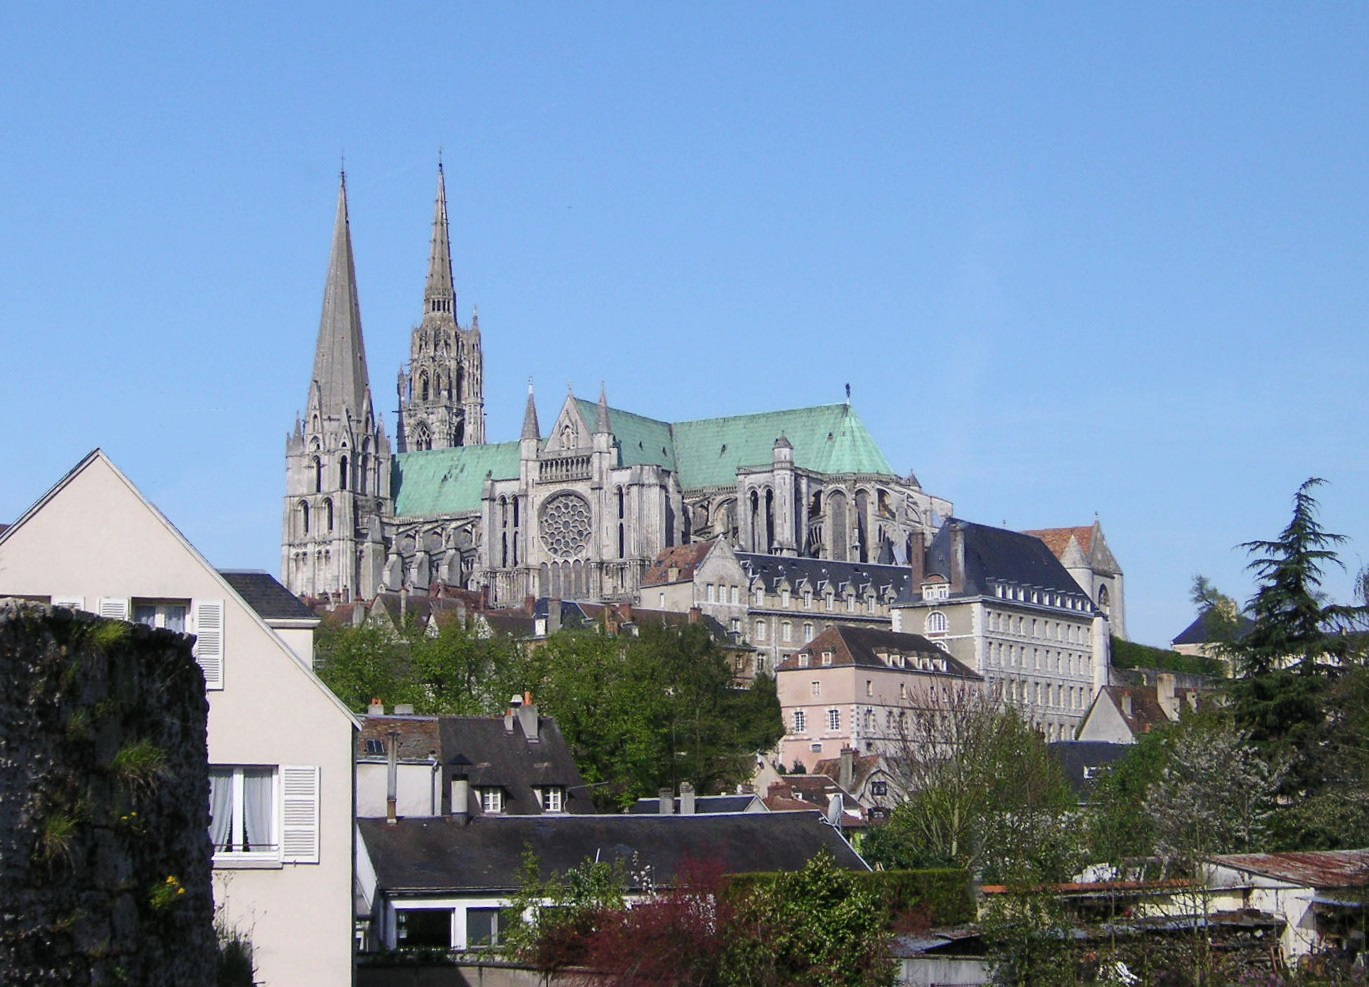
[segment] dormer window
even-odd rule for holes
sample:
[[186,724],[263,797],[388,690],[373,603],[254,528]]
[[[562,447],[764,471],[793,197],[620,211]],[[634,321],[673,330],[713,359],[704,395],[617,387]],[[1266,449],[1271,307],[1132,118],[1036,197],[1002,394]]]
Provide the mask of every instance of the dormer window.
[[949,584],[942,581],[924,583],[922,587],[922,593],[924,600],[945,600],[949,598]]
[[786,588],[781,590],[780,596],[781,598],[780,603],[781,607],[786,608],[790,607],[790,590]]
[[804,652],[798,655],[798,664],[800,668],[808,668],[810,665],[810,656],[808,653]]
[[504,793],[501,787],[494,786],[486,786],[478,789],[482,812],[486,814],[498,814],[504,812]]
[[537,790],[543,811],[547,813],[559,813],[564,811],[564,797],[565,791],[564,786],[546,786]]
[[830,666],[832,663],[833,653],[830,651],[823,651],[821,654],[821,664],[824,666]]
[[802,595],[802,605],[805,610],[811,609],[812,605],[812,592],[805,590]]

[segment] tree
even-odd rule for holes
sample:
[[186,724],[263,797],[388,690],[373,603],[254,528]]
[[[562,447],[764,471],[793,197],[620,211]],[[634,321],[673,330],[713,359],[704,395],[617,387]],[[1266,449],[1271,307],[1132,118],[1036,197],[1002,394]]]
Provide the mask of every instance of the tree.
[[[1271,763],[1288,764],[1282,793],[1290,803],[1320,797],[1338,768],[1329,756],[1338,742],[1328,710],[1334,694],[1331,681],[1360,659],[1369,606],[1327,603],[1320,588],[1326,566],[1340,564],[1335,548],[1346,541],[1345,536],[1325,531],[1318,518],[1319,506],[1312,492],[1325,481],[1314,477],[1304,482],[1295,493],[1291,520],[1276,539],[1250,541],[1241,546],[1254,556],[1248,567],[1258,578],[1258,587],[1247,608],[1253,622],[1245,635],[1222,646],[1222,654],[1233,659],[1240,674],[1230,687],[1238,722]],[[1289,844],[1303,842],[1295,827],[1284,827]]]
[[1361,605],[1341,605],[1325,602],[1320,586],[1326,565],[1341,565],[1335,549],[1347,540],[1345,536],[1325,531],[1318,518],[1319,506],[1311,492],[1326,481],[1315,477],[1307,479],[1295,492],[1292,518],[1278,537],[1272,541],[1254,540],[1240,546],[1254,557],[1248,566],[1260,583],[1248,606],[1254,625],[1244,637],[1227,645],[1246,677],[1256,677],[1284,667],[1308,676],[1331,665],[1342,665],[1357,647],[1357,639],[1347,632],[1362,629],[1369,609]]
[[731,669],[715,641],[702,626],[645,625],[637,637],[609,637],[597,634],[561,632],[528,657],[527,672],[542,708],[556,718],[588,783],[601,785],[603,793],[622,804],[689,780],[700,793],[728,788],[750,777],[756,753],[772,747],[784,733],[773,678],[760,675],[749,690],[735,687]]
[[962,686],[930,693],[925,703],[901,719],[895,749],[887,758],[893,786],[902,798],[883,834],[871,850],[887,866],[953,866],[984,874],[988,880],[1052,880],[1067,877],[1076,862],[1078,846],[1064,819],[1074,806],[1073,794],[1040,734],[1024,721],[1016,710],[976,687]]

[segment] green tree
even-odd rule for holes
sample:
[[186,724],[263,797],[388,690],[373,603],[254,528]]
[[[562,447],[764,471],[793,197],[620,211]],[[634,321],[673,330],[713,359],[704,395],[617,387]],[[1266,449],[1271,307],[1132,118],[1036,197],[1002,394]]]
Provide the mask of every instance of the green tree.
[[1315,477],[1306,480],[1295,492],[1292,517],[1277,539],[1249,541],[1240,546],[1254,557],[1247,567],[1257,576],[1258,587],[1248,606],[1254,625],[1244,637],[1227,645],[1228,652],[1237,659],[1240,671],[1247,677],[1257,677],[1285,668],[1307,675],[1344,663],[1358,651],[1359,638],[1347,632],[1362,629],[1369,607],[1327,603],[1320,589],[1325,567],[1341,565],[1335,548],[1347,540],[1345,536],[1324,530],[1319,520],[1319,505],[1311,492],[1326,481]]
[[673,626],[645,625],[638,636],[613,638],[591,633],[561,632],[529,657],[528,668],[541,707],[556,718],[588,783],[602,786],[601,791],[620,804],[690,780],[701,793],[729,787],[750,777],[756,753],[772,746],[784,732],[773,680],[761,675],[750,689],[737,688],[724,655],[702,625]]
[[1095,787],[1084,817],[1090,856],[1093,862],[1109,865],[1118,875],[1124,874],[1132,861],[1154,855],[1156,843],[1155,824],[1145,809],[1145,801],[1151,789],[1160,779],[1170,759],[1174,735],[1173,730],[1157,730],[1143,734],[1122,759],[1109,766]]
[[355,711],[364,711],[373,697],[392,703],[406,681],[407,665],[402,641],[390,631],[373,626],[335,626],[324,623],[318,630],[315,641],[316,669],[321,679],[346,706]]
[[896,867],[954,866],[982,874],[988,880],[1058,880],[1069,875],[1078,861],[1079,847],[1072,828],[1065,822],[1074,805],[1073,793],[1040,734],[1022,719],[1017,711],[977,688],[965,687],[933,693],[901,722],[896,748],[887,759],[894,787],[902,798],[883,834],[869,850],[879,862]]

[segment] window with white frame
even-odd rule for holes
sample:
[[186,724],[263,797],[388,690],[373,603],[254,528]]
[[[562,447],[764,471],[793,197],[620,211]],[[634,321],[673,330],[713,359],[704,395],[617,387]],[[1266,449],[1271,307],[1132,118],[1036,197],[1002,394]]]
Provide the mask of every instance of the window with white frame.
[[315,766],[213,765],[210,769],[210,837],[217,866],[250,865],[262,862],[318,863],[319,857],[319,769]]
[[922,591],[924,600],[944,600],[949,598],[949,584],[944,582],[932,582],[923,584]]
[[804,733],[806,729],[806,715],[804,710],[796,710],[793,714],[793,732],[796,734]]
[[152,626],[196,635],[193,653],[204,674],[206,689],[215,690],[224,688],[224,603],[220,600],[131,599],[119,597],[98,599],[97,611],[100,616],[110,619],[140,622]]
[[840,710],[836,709],[830,709],[827,711],[828,729],[832,731],[836,731],[840,730],[841,718]]
[[466,948],[471,949],[478,949],[494,947],[501,944],[501,926],[503,909],[496,907],[467,907],[466,912]]
[[276,812],[276,770],[271,766],[212,766],[210,770],[210,792],[211,840],[216,854],[264,854],[275,858],[279,849]]
[[818,696],[821,694],[821,682],[817,680],[811,681],[811,695]]
[[504,793],[501,787],[493,786],[486,786],[479,789],[480,802],[482,811],[487,814],[498,814],[504,811]]
[[806,643],[811,641],[814,635],[814,625],[810,622],[805,622],[803,625],[803,630],[804,642]]
[[715,603],[715,585],[709,582],[706,586],[706,602],[711,603]]
[[790,621],[787,620],[782,623],[781,631],[782,631],[781,635],[783,642],[790,642],[792,639],[792,629]]
[[781,590],[780,595],[780,604],[782,608],[788,608],[790,605],[790,590],[786,588]]
[[452,949],[452,924],[454,911],[450,908],[395,909],[395,932],[397,945],[403,948],[418,948],[448,950]]
[[564,806],[564,786],[547,786],[539,789],[539,796],[543,811],[549,813],[563,812]]
[[812,595],[811,591],[804,591],[802,595],[802,605],[805,610],[811,609],[812,605]]
[[731,585],[729,595],[731,605],[737,605],[739,602],[739,587],[736,585]]
[[832,611],[834,608],[834,594],[831,592],[827,592],[824,597],[824,603],[826,611]]
[[833,656],[833,652],[829,651],[823,651],[821,654],[821,664],[825,666],[829,666],[832,664]]
[[766,641],[766,621],[762,619],[758,619],[755,623],[755,637],[757,641]]
[[943,635],[947,633],[948,627],[948,620],[946,614],[940,611],[933,611],[926,617],[926,633],[929,635]]

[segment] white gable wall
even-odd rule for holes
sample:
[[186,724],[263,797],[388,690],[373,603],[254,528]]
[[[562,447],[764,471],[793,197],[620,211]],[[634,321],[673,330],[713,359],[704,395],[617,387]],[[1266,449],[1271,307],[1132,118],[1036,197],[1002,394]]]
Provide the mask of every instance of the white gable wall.
[[135,490],[101,454],[95,454],[0,539],[0,595],[48,596],[56,600],[81,600],[85,609],[97,612],[101,598],[223,602],[223,688],[209,690],[208,750],[211,764],[276,768],[278,793],[288,766],[318,768],[318,863],[260,863],[251,868],[215,863],[215,894],[225,919],[252,938],[260,982],[271,986],[307,983],[350,984],[352,928],[353,719],[306,668],[288,646],[236,597],[231,588]]

